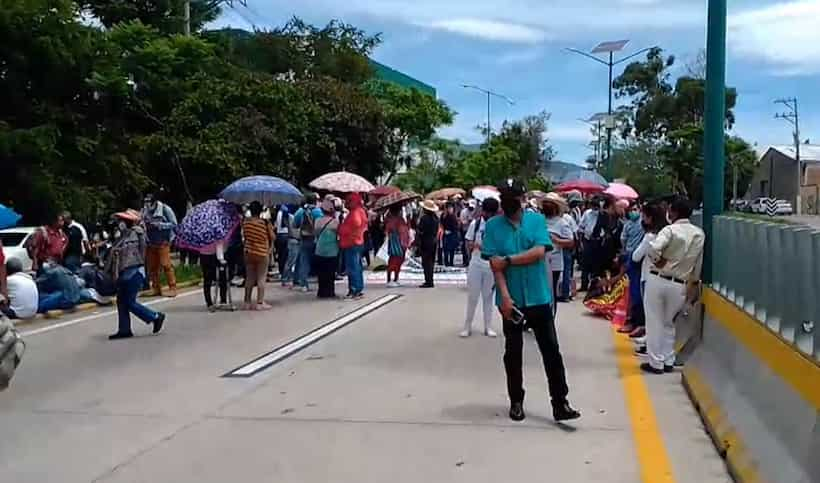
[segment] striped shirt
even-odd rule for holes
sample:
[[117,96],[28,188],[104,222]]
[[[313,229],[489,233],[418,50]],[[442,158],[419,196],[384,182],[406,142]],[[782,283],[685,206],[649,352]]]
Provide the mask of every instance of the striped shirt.
[[268,256],[271,248],[271,244],[274,238],[273,230],[271,224],[267,221],[260,218],[252,217],[244,219],[242,226],[244,241],[245,253],[261,257]]

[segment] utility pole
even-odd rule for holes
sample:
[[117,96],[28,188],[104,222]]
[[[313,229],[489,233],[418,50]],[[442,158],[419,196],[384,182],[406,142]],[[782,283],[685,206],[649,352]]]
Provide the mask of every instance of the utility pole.
[[775,103],[785,105],[788,111],[775,114],[775,118],[785,120],[793,125],[793,138],[795,150],[795,158],[797,170],[796,185],[796,193],[794,211],[795,214],[800,215],[802,211],[800,189],[802,185],[802,166],[800,154],[800,138],[799,121],[798,102],[796,97],[781,99],[776,100]]
[[486,140],[488,147],[490,143],[492,133],[491,128],[491,98],[496,97],[501,99],[508,103],[510,106],[515,105],[515,102],[507,96],[476,86],[463,84],[462,87],[466,89],[471,89],[479,91],[487,96],[487,127]]
[[184,23],[183,27],[184,35],[190,36],[191,32],[191,17],[190,4],[190,0],[184,0],[183,9],[183,13]]
[[[608,105],[607,116],[605,126],[607,132],[606,147],[605,177],[610,178],[612,175],[611,148],[612,132],[615,127],[615,122],[613,116],[613,70],[614,66],[620,64],[654,48],[650,47],[642,49],[632,54],[615,61],[613,53],[622,51],[629,42],[629,40],[617,40],[615,41],[606,41],[600,43],[588,53],[574,48],[566,48],[566,51],[581,55],[604,65],[608,67]],[[609,53],[607,61],[595,56],[594,54],[604,54]]]
[[712,248],[714,241],[713,218],[723,212],[724,202],[725,136],[725,114],[726,90],[725,86],[727,7],[727,0],[708,0],[707,55],[704,130],[704,177],[703,226],[706,236],[706,245],[704,252],[703,281],[708,284],[712,281]]

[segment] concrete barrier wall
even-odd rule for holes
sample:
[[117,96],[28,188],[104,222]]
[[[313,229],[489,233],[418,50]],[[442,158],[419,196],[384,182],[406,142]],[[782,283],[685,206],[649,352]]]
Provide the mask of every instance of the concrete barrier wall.
[[701,415],[718,449],[725,458],[732,475],[738,482],[807,483],[820,483],[820,367],[815,360],[797,351],[793,345],[715,290],[706,288],[703,299],[705,309],[702,340],[687,362],[683,372],[683,380],[691,398]]

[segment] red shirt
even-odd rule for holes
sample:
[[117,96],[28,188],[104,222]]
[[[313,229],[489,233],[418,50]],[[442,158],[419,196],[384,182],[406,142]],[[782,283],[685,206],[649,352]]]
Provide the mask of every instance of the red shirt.
[[368,224],[367,214],[363,208],[359,206],[351,209],[348,215],[338,229],[339,241],[340,248],[345,249],[351,248],[355,246],[360,246],[364,244],[364,235],[367,230]]
[[60,229],[55,229],[49,226],[45,226],[35,234],[34,247],[34,253],[38,264],[48,260],[53,260],[58,262],[62,261],[65,250],[68,240],[64,232]]

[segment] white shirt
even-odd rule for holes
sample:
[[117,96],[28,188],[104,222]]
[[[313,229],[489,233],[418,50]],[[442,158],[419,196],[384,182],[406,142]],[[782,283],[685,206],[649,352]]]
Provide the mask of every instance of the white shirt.
[[656,263],[662,259],[666,261],[663,267],[658,269],[661,275],[687,281],[696,281],[700,280],[705,239],[705,234],[701,229],[693,224],[687,219],[681,219],[661,230],[653,241],[649,243],[648,257]]
[[[69,227],[75,227],[79,229],[82,235],[83,242],[88,242],[89,240],[87,232],[83,225],[79,223],[75,220],[73,220]],[[86,254],[86,244],[82,242],[81,246],[82,254]]]
[[586,238],[591,238],[595,228],[597,222],[599,211],[591,209],[587,209],[582,216],[579,225],[579,230],[584,234]]
[[19,272],[7,277],[7,282],[9,297],[9,306],[14,312],[19,319],[26,319],[34,317],[37,312],[39,300],[38,290],[36,284],[29,274]]
[[[285,235],[289,234],[289,230],[291,218],[290,214],[285,215],[280,209],[277,214],[275,223],[277,234],[281,235]],[[283,224],[283,215],[288,217]]]
[[[549,232],[562,239],[571,240],[573,239],[573,233],[570,224],[561,216],[547,218],[547,223]],[[564,266],[563,259],[563,248],[554,245],[552,250],[547,252],[546,256],[552,271],[562,271]]]
[[649,243],[655,239],[657,235],[651,232],[647,232],[638,247],[633,251],[632,260],[637,263],[643,261],[641,269],[641,280],[642,282],[647,280],[651,270],[653,269],[657,270],[652,263],[646,256],[649,249]]
[[489,262],[480,256],[481,250],[479,247],[482,242],[486,227],[486,221],[482,216],[470,222],[469,226],[465,235],[465,240],[475,243],[472,253],[474,253],[469,262],[472,263],[480,264],[489,266]]

